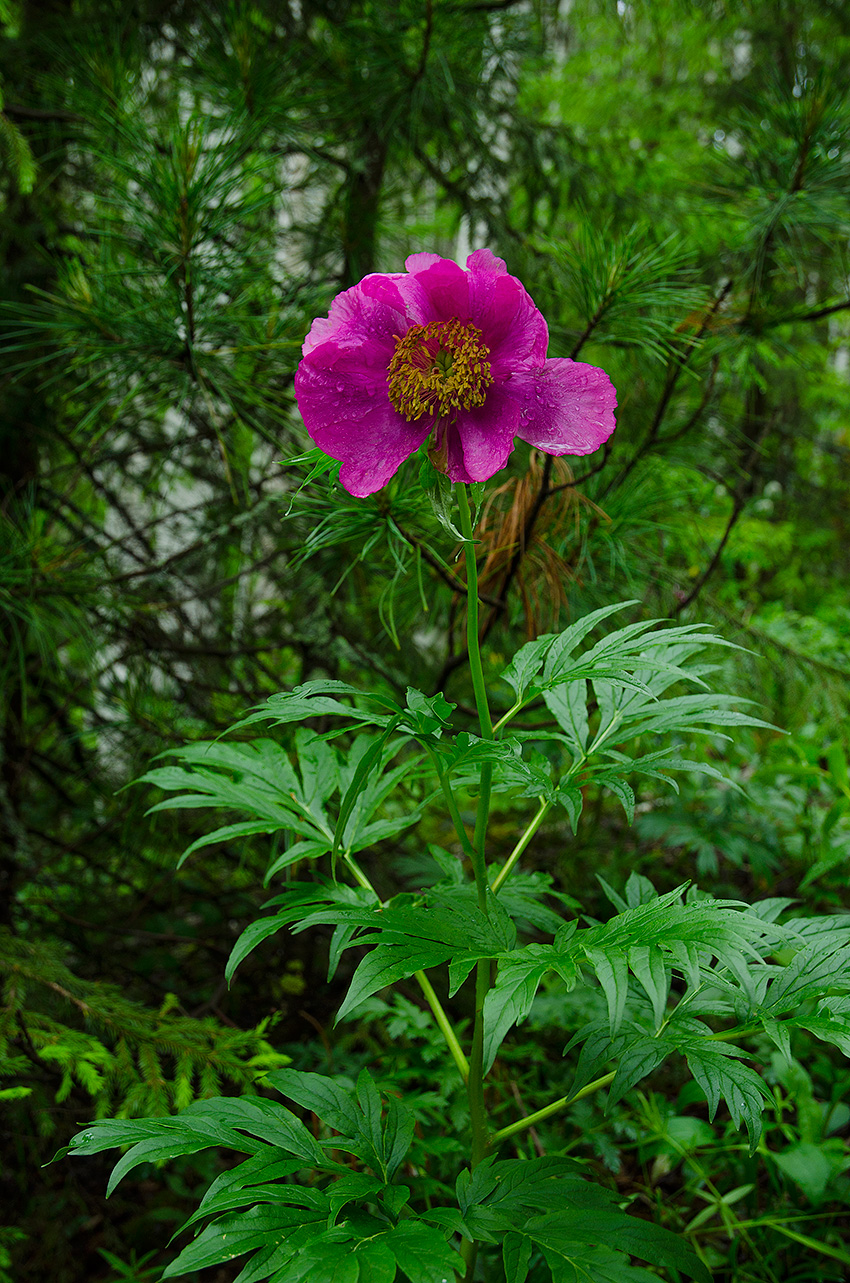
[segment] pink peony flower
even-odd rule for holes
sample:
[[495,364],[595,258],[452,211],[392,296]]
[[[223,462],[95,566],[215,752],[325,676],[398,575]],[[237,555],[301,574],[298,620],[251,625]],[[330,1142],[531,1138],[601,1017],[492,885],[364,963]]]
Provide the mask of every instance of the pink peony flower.
[[548,332],[546,322],[519,280],[507,273],[505,263],[485,248],[470,255],[465,269],[432,253],[419,253],[406,260],[407,273],[372,274],[334,299],[328,317],[313,321],[294,381],[298,406],[311,438],[326,454],[341,461],[340,481],[352,495],[364,497],[380,489],[433,432],[430,458],[453,482],[484,482],[506,465],[516,436],[546,453],[580,455],[594,452],[615,428],[616,393],[603,370],[567,359],[547,358]]

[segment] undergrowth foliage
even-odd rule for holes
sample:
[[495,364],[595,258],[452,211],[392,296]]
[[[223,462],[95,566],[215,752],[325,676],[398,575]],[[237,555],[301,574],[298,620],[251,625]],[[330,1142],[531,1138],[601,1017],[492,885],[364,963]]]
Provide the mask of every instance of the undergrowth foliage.
[[[560,810],[575,833],[588,791],[612,792],[632,820],[636,785],[645,777],[677,789],[676,774],[723,776],[688,748],[695,736],[723,737],[743,726],[771,730],[738,699],[712,690],[725,640],[704,627],[637,618],[611,631],[613,617],[636,603],[604,607],[522,646],[504,667],[498,687],[486,690],[478,645],[475,537],[466,486],[440,498],[445,523],[462,534],[468,577],[469,655],[480,733],[469,731],[467,714],[446,698],[408,687],[404,700],[337,680],[314,680],[268,698],[230,728],[235,735],[173,749],[141,779],[166,794],[152,810],[210,809],[226,820],[189,845],[184,858],[217,843],[262,834],[273,839],[266,879],[280,888],[234,946],[226,977],[277,931],[319,931],[329,942],[329,981],[341,967],[348,988],[336,1018],[388,1016],[391,987],[416,982],[434,1024],[407,1020],[407,1032],[430,1049],[437,1029],[466,1091],[466,1108],[448,1124],[432,1104],[445,1074],[395,1077],[391,1051],[355,1078],[279,1067],[264,1075],[259,1097],[199,1099],[174,1117],[98,1119],[71,1142],[74,1157],[125,1146],[109,1188],[140,1166],[221,1147],[242,1157],[215,1179],[185,1226],[192,1236],[164,1272],[165,1279],[245,1257],[237,1283],[378,1283],[489,1279],[649,1283],[658,1270],[706,1282],[711,1277],[698,1243],[631,1213],[585,1160],[554,1153],[515,1157],[515,1138],[587,1097],[604,1094],[609,1110],[669,1061],[688,1068],[711,1123],[721,1109],[755,1154],[773,1091],[761,1072],[765,1044],[789,1068],[797,1031],[850,1053],[850,951],[847,916],[790,917],[791,900],[720,900],[686,884],[664,894],[635,872],[620,890],[603,883],[613,916],[596,921],[545,875],[521,868],[545,817]],[[515,1028],[528,1018],[540,988],[564,1006],[562,1047],[571,1079],[568,1091],[534,1112],[494,1110],[493,1078]],[[383,898],[357,857],[418,824],[437,809],[453,828],[452,850],[430,844],[431,874],[419,888]],[[486,831],[494,798],[525,815],[507,859],[493,861]],[[585,993],[586,1019],[567,1019],[568,1000]],[[432,1172],[431,1157],[447,1153],[455,1172]]]
[[0,1011],[0,1084],[7,1078],[15,1085],[0,1088],[0,1101],[31,1097],[45,1135],[55,1129],[50,1104],[67,1100],[76,1086],[89,1096],[99,1117],[116,1110],[121,1117],[159,1115],[188,1106],[195,1098],[214,1096],[227,1084],[249,1094],[266,1070],[289,1062],[265,1040],[265,1025],[251,1031],[223,1028],[215,1018],[194,1018],[181,1012],[177,995],[168,994],[158,1012],[131,1001],[116,987],[85,981],[73,974],[57,947],[23,941],[0,929],[0,967],[3,1001]]

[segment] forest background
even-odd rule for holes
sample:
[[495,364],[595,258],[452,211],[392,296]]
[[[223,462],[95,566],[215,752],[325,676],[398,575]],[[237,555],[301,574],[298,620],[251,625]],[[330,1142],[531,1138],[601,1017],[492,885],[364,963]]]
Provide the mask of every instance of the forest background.
[[[427,1022],[416,987],[391,1006],[376,998],[333,1029],[341,992],[326,986],[327,953],[302,936],[271,941],[245,963],[228,990],[221,973],[236,936],[264,904],[269,837],[218,842],[176,869],[178,855],[211,826],[195,813],[145,815],[157,790],[130,786],[163,750],[219,733],[265,696],[317,676],[449,692],[463,711],[473,705],[463,649],[463,573],[409,470],[393,488],[356,501],[292,461],[311,446],[293,406],[292,381],[304,334],[338,290],[421,249],[457,258],[488,244],[524,282],[550,323],[550,353],[604,365],[619,392],[618,430],[600,453],[567,466],[517,450],[486,507],[480,562],[484,633],[495,668],[526,638],[628,596],[633,616],[707,621],[743,648],[724,660],[728,685],[787,734],[747,729],[700,750],[743,788],[686,778],[679,796],[644,787],[632,828],[612,797],[588,791],[577,837],[559,820],[540,829],[535,863],[592,915],[607,916],[597,873],[618,891],[636,870],[665,892],[694,877],[706,891],[735,898],[791,897],[809,914],[846,911],[850,834],[847,752],[850,388],[850,11],[833,0],[574,0],[311,0],[230,4],[0,1],[0,256],[3,262],[0,388],[0,1281],[153,1280],[169,1257],[163,1245],[216,1167],[209,1154],[129,1182],[106,1204],[106,1162],[43,1164],[92,1116],[163,1114],[205,1093],[254,1091],[270,1064],[353,1076],[391,1041],[411,1084],[433,1076],[444,1052],[415,1042]],[[603,1115],[601,1100],[586,1101],[532,1133],[533,1146],[581,1155],[640,1213],[699,1238],[721,1280],[845,1279],[850,1265],[847,1060],[814,1038],[796,1043],[791,1067],[766,1043],[762,1069],[776,1093],[760,1154],[751,1160],[723,1110],[711,1127],[698,1097],[667,1071]],[[565,1079],[556,999],[544,994],[501,1054],[500,1091],[532,1112]],[[363,856],[390,891],[421,875],[423,843],[453,844],[451,834],[424,824]],[[446,1060],[443,1106],[451,1122],[455,1086]],[[507,803],[492,832],[511,848]],[[224,1267],[192,1277],[228,1283]]]

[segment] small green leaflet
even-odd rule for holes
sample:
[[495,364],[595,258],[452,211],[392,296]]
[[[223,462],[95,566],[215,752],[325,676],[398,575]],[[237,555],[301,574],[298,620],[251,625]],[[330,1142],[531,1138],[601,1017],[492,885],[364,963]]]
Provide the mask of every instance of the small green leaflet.
[[500,960],[496,982],[486,996],[484,1010],[484,1071],[489,1071],[508,1030],[527,1016],[542,978],[550,970],[557,971],[569,992],[574,986],[580,972],[568,948],[558,948],[554,945],[532,944],[514,951]]
[[463,1275],[464,1266],[460,1257],[448,1244],[440,1231],[419,1220],[401,1220],[387,1235],[386,1242],[409,1283],[445,1283]]
[[265,1082],[286,1097],[302,1107],[311,1111],[331,1128],[345,1135],[354,1135],[359,1125],[359,1113],[354,1093],[337,1083],[335,1079],[322,1075],[288,1069],[274,1071],[265,1077]]
[[545,704],[564,731],[569,748],[575,758],[581,758],[585,754],[589,733],[589,720],[587,706],[587,680],[582,679],[568,683],[564,683],[544,692],[543,696]]
[[364,692],[359,688],[341,681],[321,679],[301,684],[291,691],[274,694],[229,728],[230,732],[260,723],[284,725],[322,716],[343,716],[353,723],[361,722],[379,726],[385,725],[388,718],[382,714],[365,712],[352,705],[343,704],[335,696],[340,695],[370,699],[375,703],[390,710],[390,716],[400,711],[395,702],[386,697]]
[[590,1245],[570,1240],[549,1230],[545,1237],[531,1240],[542,1252],[554,1283],[656,1283],[658,1275],[642,1267],[632,1265],[627,1257],[614,1249],[599,1245]]
[[721,1097],[725,1100],[735,1126],[739,1128],[743,1120],[746,1124],[750,1140],[750,1154],[755,1153],[762,1130],[762,1112],[765,1101],[771,1099],[771,1092],[759,1075],[735,1057],[741,1054],[737,1048],[727,1048],[720,1044],[707,1044],[702,1040],[697,1044],[689,1047],[687,1043],[679,1047],[685,1052],[690,1070],[705,1093],[709,1106],[709,1121],[713,1120]]
[[303,1107],[309,1109],[337,1133],[327,1142],[329,1148],[345,1150],[356,1155],[387,1183],[392,1180],[407,1153],[412,1139],[415,1121],[412,1114],[396,1096],[388,1094],[384,1105],[369,1072],[365,1069],[359,1074],[355,1092],[341,1086],[333,1079],[321,1075],[290,1070],[274,1072],[266,1077],[266,1083]]
[[506,1279],[506,1283],[524,1283],[527,1278],[534,1243],[527,1235],[520,1234],[514,1231],[509,1231],[505,1235],[502,1245],[503,1259]]
[[[250,1251],[268,1249],[270,1243],[277,1245],[290,1238],[304,1237],[308,1232],[320,1233],[326,1223],[326,1213],[307,1213],[301,1208],[258,1206],[220,1217],[207,1226],[178,1256],[164,1271],[162,1278],[169,1279],[231,1260]],[[267,1278],[269,1273],[263,1272],[253,1278]]]
[[271,1145],[311,1166],[324,1163],[324,1154],[311,1134],[288,1110],[265,1099],[218,1097],[195,1102],[178,1115],[152,1120],[95,1120],[87,1130],[72,1139],[70,1154],[88,1155],[121,1145],[132,1146],[117,1163],[110,1179],[107,1193],[111,1193],[120,1180],[141,1163],[162,1160],[220,1145],[250,1154],[260,1153],[265,1145]]
[[518,703],[522,703],[532,678],[538,673],[544,656],[557,636],[553,633],[540,636],[536,639],[527,643],[517,651],[509,664],[499,676],[510,685],[514,692]]
[[406,709],[404,713],[404,730],[408,730],[418,737],[438,735],[449,725],[452,713],[457,706],[445,699],[444,695],[440,692],[433,696],[426,696],[420,691],[409,686],[406,691]]
[[[419,473],[419,482],[429,502],[434,515],[441,526],[453,539],[463,542],[465,538],[455,525],[453,520],[454,502],[453,488],[448,476],[437,470],[426,456],[421,463]],[[467,502],[464,496],[463,502]]]
[[377,897],[365,889],[318,878],[315,882],[289,883],[285,891],[269,902],[266,907],[278,906],[278,912],[271,916],[255,920],[242,933],[234,945],[225,968],[225,977],[229,984],[239,965],[262,941],[305,916],[308,910],[314,910],[320,905],[327,906],[339,904],[366,909],[377,904]]
[[358,798],[365,788],[370,775],[381,759],[387,744],[404,715],[400,713],[390,719],[382,735],[372,742],[360,758],[350,783],[341,801],[338,819],[335,828],[332,850],[332,869],[335,870],[336,861],[340,848],[344,831]]
[[359,964],[337,1018],[341,1019],[358,1003],[397,980],[451,960],[466,966],[461,982],[473,962],[480,958],[496,958],[513,947],[516,937],[515,929],[505,909],[494,896],[490,902],[490,916],[486,917],[478,907],[473,887],[436,889],[426,894],[418,904],[405,903],[407,897],[398,897],[398,902],[370,910],[356,906],[333,905],[319,909],[303,918],[293,930],[299,932],[319,924],[343,924],[357,928],[343,946],[375,945]]
[[[568,1278],[573,1263],[580,1265],[576,1277],[594,1280],[621,1277],[629,1283],[656,1277],[630,1266],[628,1255],[636,1256],[650,1264],[674,1267],[701,1283],[711,1283],[709,1272],[683,1238],[640,1218],[629,1216],[616,1206],[616,1196],[585,1177],[581,1167],[567,1158],[549,1157],[531,1160],[484,1161],[458,1191],[460,1207],[471,1227],[486,1227],[491,1234],[503,1236],[503,1258],[509,1278],[524,1283],[531,1253],[524,1240],[543,1251],[555,1279]],[[595,1271],[594,1260],[616,1271],[608,1275]],[[622,1250],[611,1251],[611,1242]]]
[[[254,834],[282,832],[291,839],[285,853],[272,860],[266,879],[297,860],[315,859],[329,852],[351,854],[394,835],[419,821],[421,809],[408,805],[381,819],[375,819],[387,798],[419,763],[416,754],[410,754],[394,767],[389,766],[407,740],[392,737],[394,727],[407,715],[401,711],[392,718],[385,718],[383,734],[358,734],[345,752],[326,743],[324,738],[302,727],[295,734],[296,769],[285,750],[272,739],[258,739],[249,744],[208,743],[189,745],[172,753],[183,765],[154,768],[139,779],[174,794],[152,807],[152,811],[192,808],[224,808],[251,817],[219,828],[193,842],[182,855],[180,863],[200,848]],[[334,816],[332,800],[338,793],[341,798],[338,815]]]

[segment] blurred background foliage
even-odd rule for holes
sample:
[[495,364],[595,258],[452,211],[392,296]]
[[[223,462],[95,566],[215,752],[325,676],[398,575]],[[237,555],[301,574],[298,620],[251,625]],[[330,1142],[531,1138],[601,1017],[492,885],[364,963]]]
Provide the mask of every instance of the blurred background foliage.
[[[292,379],[305,330],[338,290],[423,248],[459,258],[487,244],[522,278],[550,323],[550,353],[604,365],[619,390],[619,429],[591,459],[551,461],[520,448],[489,488],[482,516],[482,620],[495,674],[518,643],[596,606],[630,596],[645,615],[712,622],[746,649],[727,660],[729,684],[790,734],[705,743],[744,792],[694,782],[676,799],[644,793],[632,831],[614,806],[591,798],[577,840],[556,823],[539,834],[536,865],[593,912],[605,912],[595,871],[616,887],[636,868],[665,890],[690,877],[723,896],[798,898],[802,914],[846,909],[850,838],[846,724],[850,642],[850,291],[847,250],[850,227],[850,10],[828,0],[325,0],[0,0],[0,974],[0,1282],[154,1279],[162,1262],[150,1249],[154,1223],[179,1223],[215,1156],[196,1159],[103,1203],[104,1169],[93,1163],[39,1170],[75,1127],[99,1111],[157,1112],[219,1090],[250,1091],[271,1062],[353,1076],[391,1044],[400,1058],[396,1082],[438,1082],[431,1108],[447,1120],[443,1152],[425,1154],[437,1188],[453,1152],[458,1084],[412,993],[362,1010],[334,1033],[325,954],[302,935],[257,951],[228,992],[220,977],[233,940],[262,904],[268,840],[219,843],[175,872],[176,856],[205,829],[185,813],[144,817],[152,791],[126,787],[161,750],[216,733],[269,693],[315,676],[447,692],[464,713],[472,702],[463,660],[462,569],[417,487],[415,460],[378,496],[356,501],[296,461],[310,447],[293,406]],[[587,1101],[523,1140],[532,1153],[562,1147],[597,1164],[638,1209],[700,1239],[720,1280],[846,1279],[848,1068],[838,1051],[800,1044],[791,1068],[763,1053],[777,1102],[759,1163],[674,1080],[602,1113]],[[587,1017],[552,986],[499,1060],[495,1093],[532,1111],[551,1097],[565,1031]],[[451,840],[430,821],[376,852],[382,888],[421,876],[423,843]],[[511,846],[516,812],[507,806],[494,823],[494,838]]]

